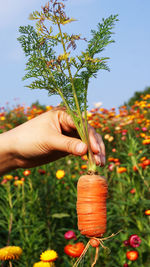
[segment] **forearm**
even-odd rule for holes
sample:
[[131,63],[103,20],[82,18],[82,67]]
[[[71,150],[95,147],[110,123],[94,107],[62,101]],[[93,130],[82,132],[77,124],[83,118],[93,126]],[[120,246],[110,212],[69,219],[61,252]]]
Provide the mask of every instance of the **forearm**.
[[4,133],[0,134],[0,175],[2,175],[12,170],[17,168],[17,163],[14,152],[13,151],[13,140],[12,142],[10,134],[6,132],[7,133]]

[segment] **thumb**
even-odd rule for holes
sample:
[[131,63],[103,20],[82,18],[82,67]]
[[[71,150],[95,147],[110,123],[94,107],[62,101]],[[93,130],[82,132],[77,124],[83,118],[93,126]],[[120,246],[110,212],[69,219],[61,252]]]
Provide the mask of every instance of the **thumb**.
[[57,140],[55,147],[55,149],[60,151],[70,153],[68,154],[79,155],[84,155],[87,151],[87,146],[84,142],[83,143],[80,139],[66,136],[62,134],[60,134],[58,135],[56,140]]

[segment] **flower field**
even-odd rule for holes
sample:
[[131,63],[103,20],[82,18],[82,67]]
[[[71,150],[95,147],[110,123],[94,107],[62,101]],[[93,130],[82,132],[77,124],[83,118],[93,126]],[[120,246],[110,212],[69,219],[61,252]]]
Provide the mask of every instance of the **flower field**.
[[[77,229],[76,198],[76,188],[78,179],[80,175],[86,173],[87,164],[86,155],[81,158],[79,157],[70,156],[46,165],[30,169],[18,169],[0,177],[0,266],[4,267],[9,266],[29,267],[56,266],[68,267],[74,264],[82,252],[88,241],[83,235],[82,237]],[[108,184],[107,213],[107,231],[104,237],[108,237],[116,233],[116,235],[103,241],[100,248],[98,260],[96,266],[111,267],[131,266],[136,267],[146,267],[150,266],[150,96],[148,93],[130,107],[122,106],[116,112],[114,108],[109,110],[102,108],[95,108],[88,112],[88,122],[102,135],[106,149],[106,164],[103,168],[99,167],[99,173],[107,178]],[[52,108],[51,106],[42,106],[34,104],[30,107],[26,108],[23,106],[18,105],[11,109],[0,107],[0,133],[9,130],[18,125]],[[95,249],[90,247],[86,254],[81,261],[79,266],[91,266],[95,256]]]

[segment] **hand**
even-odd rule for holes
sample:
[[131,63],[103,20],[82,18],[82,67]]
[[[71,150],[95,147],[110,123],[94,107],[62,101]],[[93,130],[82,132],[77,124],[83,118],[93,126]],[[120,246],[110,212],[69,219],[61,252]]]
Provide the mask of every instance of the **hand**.
[[[78,135],[74,124],[71,118],[64,109],[58,108],[54,109],[44,113],[31,120],[26,122],[7,132],[1,134],[3,141],[8,148],[9,145],[11,152],[11,157],[13,157],[14,164],[14,168],[28,168],[37,166],[45,164],[56,160],[69,154],[78,155],[83,156],[87,151],[87,145],[80,140]],[[89,126],[89,135],[91,147],[92,151],[93,151],[97,166],[98,165],[105,165],[105,148],[101,136],[97,133],[93,127]],[[7,152],[9,150],[7,147]]]

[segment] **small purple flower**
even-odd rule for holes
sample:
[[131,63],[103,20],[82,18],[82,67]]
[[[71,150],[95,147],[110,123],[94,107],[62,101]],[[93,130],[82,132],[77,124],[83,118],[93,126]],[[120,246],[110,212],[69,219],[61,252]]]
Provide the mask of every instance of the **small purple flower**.
[[69,240],[72,239],[76,239],[76,235],[75,235],[74,231],[70,230],[68,231],[64,234],[65,239]]
[[129,240],[126,240],[123,242],[125,246],[129,246],[130,244],[129,245]]
[[141,240],[139,236],[135,234],[134,234],[130,236],[129,239],[129,243],[131,247],[139,247],[141,243]]

